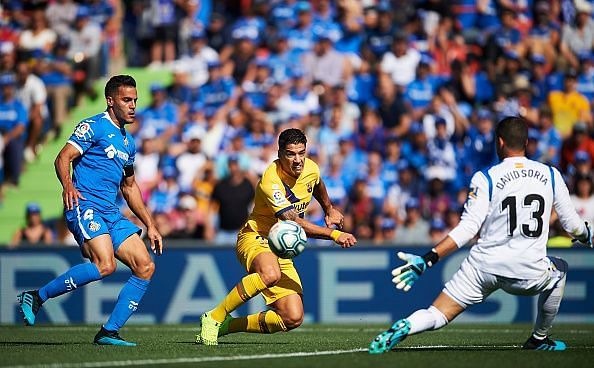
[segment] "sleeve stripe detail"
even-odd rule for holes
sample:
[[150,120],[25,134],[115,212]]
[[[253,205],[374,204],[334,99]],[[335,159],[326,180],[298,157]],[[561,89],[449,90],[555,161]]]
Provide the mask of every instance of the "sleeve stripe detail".
[[555,195],[555,174],[552,166],[549,166],[549,168],[551,176],[551,181],[553,193],[553,199]]
[[480,171],[486,178],[488,182],[489,192],[489,203],[492,199],[493,187],[493,183],[491,178],[488,172],[489,168],[485,169]]
[[84,152],[81,146],[75,142],[71,140],[68,140],[67,143],[70,144],[76,148],[81,154],[81,156]]
[[275,216],[278,217],[282,214],[290,210],[294,209],[294,207],[291,203],[291,205],[280,210],[275,213]]

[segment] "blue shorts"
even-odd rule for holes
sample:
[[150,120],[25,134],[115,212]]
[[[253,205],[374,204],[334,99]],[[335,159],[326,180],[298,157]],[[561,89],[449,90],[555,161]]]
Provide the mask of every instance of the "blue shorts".
[[128,238],[135,233],[141,235],[141,229],[126,218],[118,211],[111,213],[103,213],[96,210],[92,207],[78,205],[71,210],[65,211],[66,222],[69,229],[73,234],[80,247],[84,242],[104,234],[109,234],[114,248],[115,253],[121,244]]

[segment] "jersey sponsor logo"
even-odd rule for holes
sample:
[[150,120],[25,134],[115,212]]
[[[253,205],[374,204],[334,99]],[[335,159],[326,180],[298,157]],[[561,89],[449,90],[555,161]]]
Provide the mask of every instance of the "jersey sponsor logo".
[[76,128],[74,134],[77,137],[81,139],[85,137],[85,136],[89,131],[91,129],[89,123],[85,121],[79,123]]
[[93,221],[91,221],[88,226],[89,230],[93,232],[95,232],[101,229],[101,224],[97,222]]
[[299,213],[300,213],[304,212],[307,208],[310,202],[308,201],[309,202],[304,202],[294,205],[295,210]]
[[109,159],[114,159],[117,155],[117,157],[126,161],[129,159],[129,155],[126,153],[116,149],[113,145],[110,145],[110,146],[104,149],[104,151]]
[[282,192],[278,189],[274,189],[276,190],[273,190],[272,195],[274,202],[274,204],[278,206],[282,204],[286,203],[286,199]]

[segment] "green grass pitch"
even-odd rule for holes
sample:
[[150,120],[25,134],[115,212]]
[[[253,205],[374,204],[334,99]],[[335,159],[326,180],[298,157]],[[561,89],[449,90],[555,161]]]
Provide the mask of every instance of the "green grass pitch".
[[91,343],[98,326],[81,325],[57,326],[42,325],[33,327],[0,326],[0,366],[40,367],[107,367],[140,366],[261,367],[272,368],[311,367],[440,367],[497,367],[501,368],[546,367],[594,367],[594,325],[563,324],[554,326],[553,336],[563,340],[569,345],[566,352],[547,352],[523,351],[518,348],[529,335],[530,325],[454,324],[437,331],[410,337],[391,353],[380,355],[369,355],[366,350],[370,340],[386,326],[374,325],[322,325],[306,324],[293,332],[272,335],[236,334],[221,338],[218,346],[210,347],[193,344],[197,326],[187,325],[130,325],[122,330],[122,336],[129,340],[138,342],[139,346],[134,348],[97,346]]

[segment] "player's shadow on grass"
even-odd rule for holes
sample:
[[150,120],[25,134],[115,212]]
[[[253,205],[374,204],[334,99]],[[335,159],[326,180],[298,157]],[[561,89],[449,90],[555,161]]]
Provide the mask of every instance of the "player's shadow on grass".
[[29,341],[11,341],[7,342],[0,342],[0,347],[16,346],[27,345],[52,346],[70,345],[80,345],[87,344],[89,343],[85,343],[79,342],[81,343],[71,342],[49,342]]
[[[262,345],[262,341],[246,342],[245,341],[241,342],[233,342],[229,341],[221,342],[219,340],[218,344],[221,345]],[[176,341],[173,343],[178,344],[192,345],[201,346],[205,346],[207,345],[196,344],[195,342],[185,341]],[[286,345],[291,344],[290,342],[266,342],[267,345]]]

